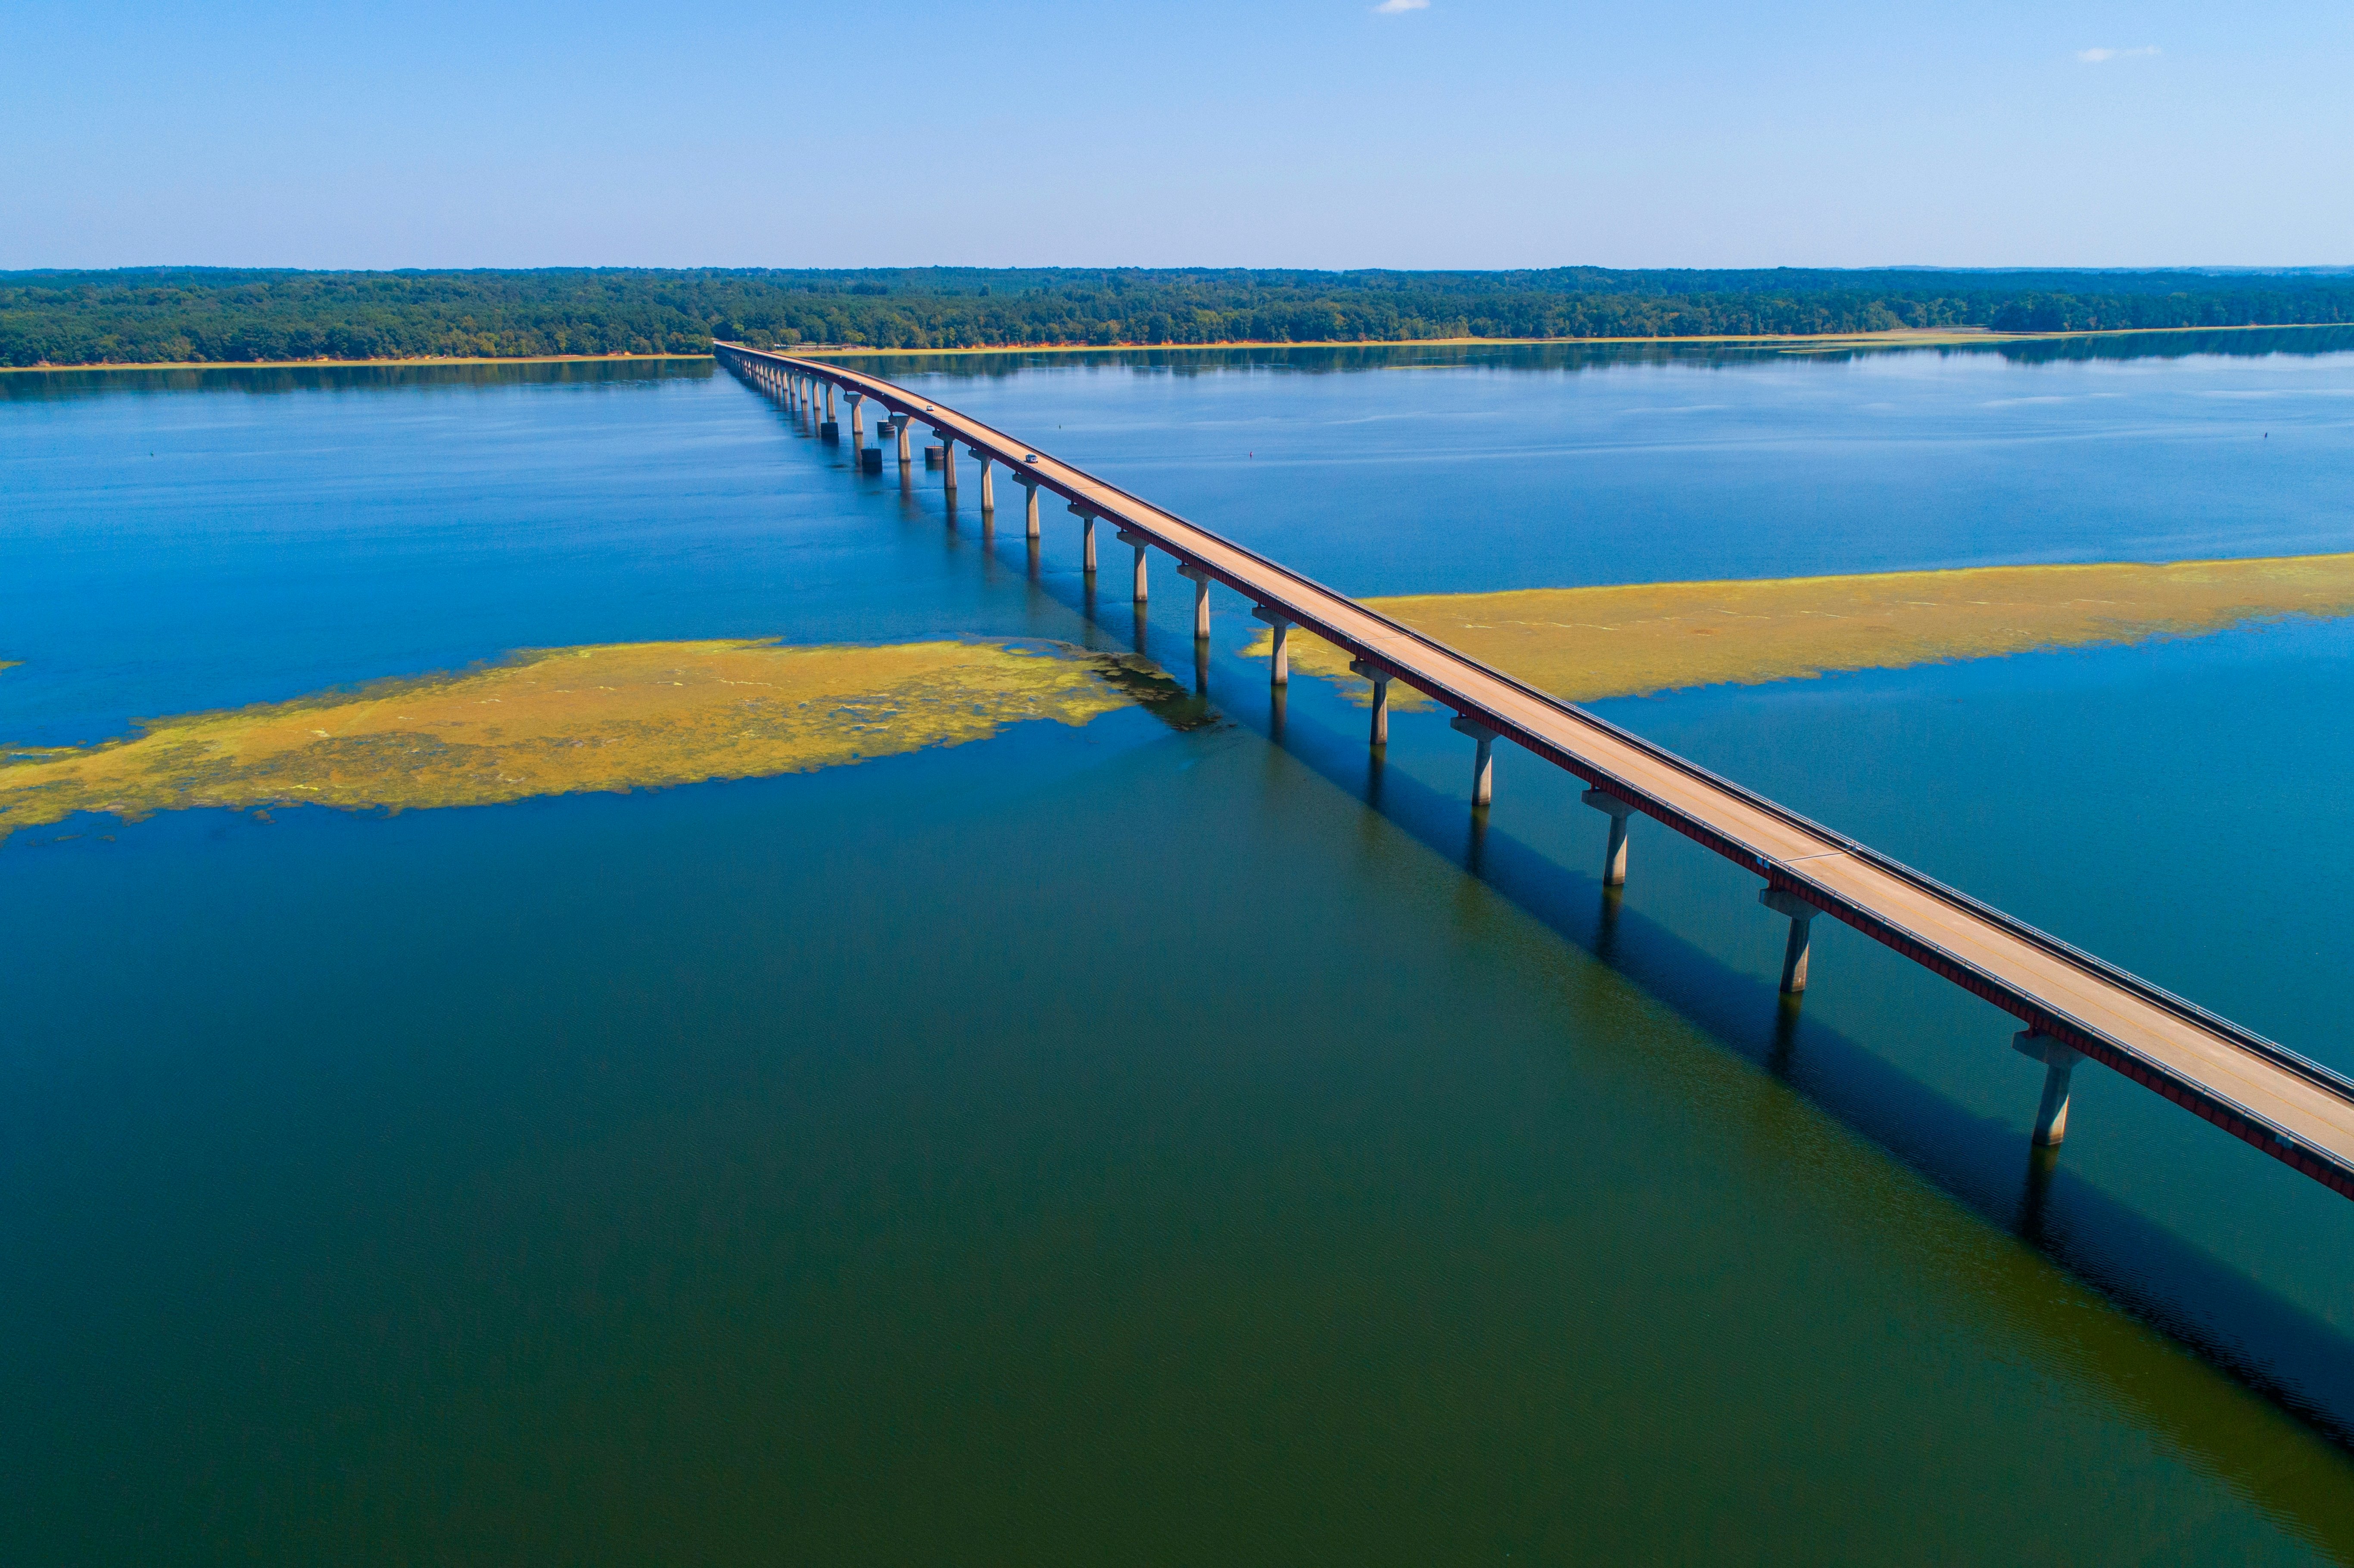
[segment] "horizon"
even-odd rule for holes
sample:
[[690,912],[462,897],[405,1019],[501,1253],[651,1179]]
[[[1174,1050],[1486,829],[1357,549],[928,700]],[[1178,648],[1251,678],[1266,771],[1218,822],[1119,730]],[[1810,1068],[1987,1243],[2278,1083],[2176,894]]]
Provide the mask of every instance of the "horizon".
[[1197,274],[1423,275],[1500,275],[1589,271],[1637,276],[1672,273],[1828,272],[1866,274],[1899,273],[2007,276],[2041,274],[2099,276],[2354,276],[2354,263],[2287,262],[2232,265],[2190,263],[2102,266],[2070,266],[2020,263],[1960,266],[1918,263],[1828,265],[1769,264],[1749,267],[1662,266],[1621,268],[1578,262],[1523,267],[1411,268],[1378,266],[1291,267],[1237,264],[1042,264],[1010,266],[957,263],[914,263],[839,267],[787,263],[549,263],[529,266],[470,265],[361,267],[302,267],[264,263],[133,262],[102,267],[43,266],[0,269],[0,277],[156,272],[248,272],[432,274],[461,272],[557,272],[563,271],[877,274],[893,273],[1119,272]]

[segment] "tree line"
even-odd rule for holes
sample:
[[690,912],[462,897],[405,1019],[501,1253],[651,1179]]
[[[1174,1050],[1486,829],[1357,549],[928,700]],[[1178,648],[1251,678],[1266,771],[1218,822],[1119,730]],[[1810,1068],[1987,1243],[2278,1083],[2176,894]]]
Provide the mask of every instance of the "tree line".
[[1437,338],[1676,337],[1872,332],[1901,327],[1974,327],[2028,332],[2354,323],[2354,272],[2317,270],[2266,273],[2174,271],[1638,270],[1571,268],[1524,271],[1447,272],[1130,269],[688,270],[584,269],[361,272],[216,269],[0,272],[0,363],[11,366],[706,353],[715,337],[769,346],[968,347],[1001,345],[1416,341]]

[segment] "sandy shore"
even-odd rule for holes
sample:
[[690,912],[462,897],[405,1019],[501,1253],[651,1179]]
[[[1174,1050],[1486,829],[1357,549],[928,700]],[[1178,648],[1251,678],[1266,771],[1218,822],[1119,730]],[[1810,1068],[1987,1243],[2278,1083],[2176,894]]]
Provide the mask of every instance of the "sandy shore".
[[1791,345],[1824,350],[1850,347],[1961,346],[2007,343],[2255,331],[2318,330],[2349,323],[2281,323],[2242,326],[2198,326],[2007,334],[1981,328],[1903,328],[1868,334],[1711,335],[1631,337],[1458,337],[1399,340],[1349,340],[1298,341],[1241,340],[1184,344],[1123,343],[1110,344],[1041,344],[944,348],[885,348],[843,345],[788,345],[774,351],[799,356],[907,356],[1016,353],[1099,353],[1144,350],[1172,352],[1274,348],[1358,348],[1452,346],[1629,344],[1675,345],[1691,344]]
[[[1980,328],[1901,329],[1864,334],[1712,335],[1649,337],[1459,337],[1400,340],[1235,340],[1204,344],[1011,344],[966,347],[897,348],[854,345],[781,345],[776,352],[808,357],[873,356],[921,356],[992,354],[1079,354],[1136,351],[1182,352],[1279,348],[1352,348],[1564,345],[1692,344],[1696,344],[1786,345],[1802,348],[1962,346],[2006,343],[2260,331],[2323,330],[2349,323],[2260,323],[2242,326],[2197,326],[2006,334]],[[242,362],[147,362],[0,367],[0,374],[32,374],[87,371],[459,366],[709,360],[710,355],[666,354],[659,355],[557,355],[482,358],[317,359]]]

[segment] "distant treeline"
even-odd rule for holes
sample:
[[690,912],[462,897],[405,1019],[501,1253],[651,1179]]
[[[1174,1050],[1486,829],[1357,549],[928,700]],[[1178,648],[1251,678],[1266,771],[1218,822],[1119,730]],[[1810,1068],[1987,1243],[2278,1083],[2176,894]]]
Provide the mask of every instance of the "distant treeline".
[[1572,268],[1529,271],[1451,272],[1135,270],[584,270],[351,272],[207,269],[0,272],[0,365],[706,353],[715,336],[760,345],[830,344],[907,348],[1044,344],[1369,342],[1458,337],[1673,337],[1867,332],[1903,327],[1973,326],[2016,333],[2354,322],[2354,273],[2079,272],[1766,270],[1630,271]]

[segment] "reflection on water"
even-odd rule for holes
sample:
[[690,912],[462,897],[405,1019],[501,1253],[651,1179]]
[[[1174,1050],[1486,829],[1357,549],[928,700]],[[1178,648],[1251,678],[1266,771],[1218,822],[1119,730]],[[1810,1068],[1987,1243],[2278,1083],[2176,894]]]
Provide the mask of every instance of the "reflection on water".
[[[794,1546],[822,1561],[1744,1559],[2298,1562],[2354,1556],[2347,1308],[2344,1202],[2122,1080],[2080,1079],[2069,1146],[2040,1171],[2025,1149],[2035,1089],[1999,1013],[1843,930],[1819,933],[1803,1010],[1775,995],[1782,931],[1722,862],[1667,834],[1638,833],[1624,894],[1598,885],[1603,825],[1566,778],[1506,748],[1490,811],[1468,810],[1469,747],[1435,715],[1398,714],[1381,753],[1341,694],[1314,680],[1269,694],[1244,607],[1224,596],[1197,650],[1189,593],[1098,602],[1062,514],[1036,546],[946,513],[933,481],[874,482],[727,377],[548,378],[426,391],[359,380],[267,399],[196,394],[16,401],[0,429],[12,527],[0,536],[0,735],[61,747],[122,735],[133,716],[233,707],[536,647],[782,637],[789,644],[1035,639],[1160,658],[1195,694],[845,769],[387,818],[169,812],[111,835],[0,847],[0,1243],[14,1267],[0,1306],[0,1542],[21,1561],[743,1558]],[[1474,356],[1428,376],[1166,375],[1117,364],[966,380],[950,398],[1347,586],[1392,593],[1799,573],[1814,556],[1902,566],[2345,550],[2346,399],[2285,398],[2242,440],[2240,392],[2354,386],[2344,358],[2056,364],[1928,354],[1871,359],[1612,363],[1570,377]],[[1606,715],[2317,1056],[2344,1037],[2344,776],[2354,630],[2337,621],[1609,704]],[[1672,436],[1602,436],[1694,403]]]
[[673,377],[708,378],[716,370],[709,358],[489,362],[485,361],[354,366],[296,364],[263,366],[187,366],[166,369],[119,370],[75,369],[0,375],[0,402],[39,402],[137,392],[233,392],[255,395],[280,395],[295,392],[410,390],[559,386],[628,386]]

